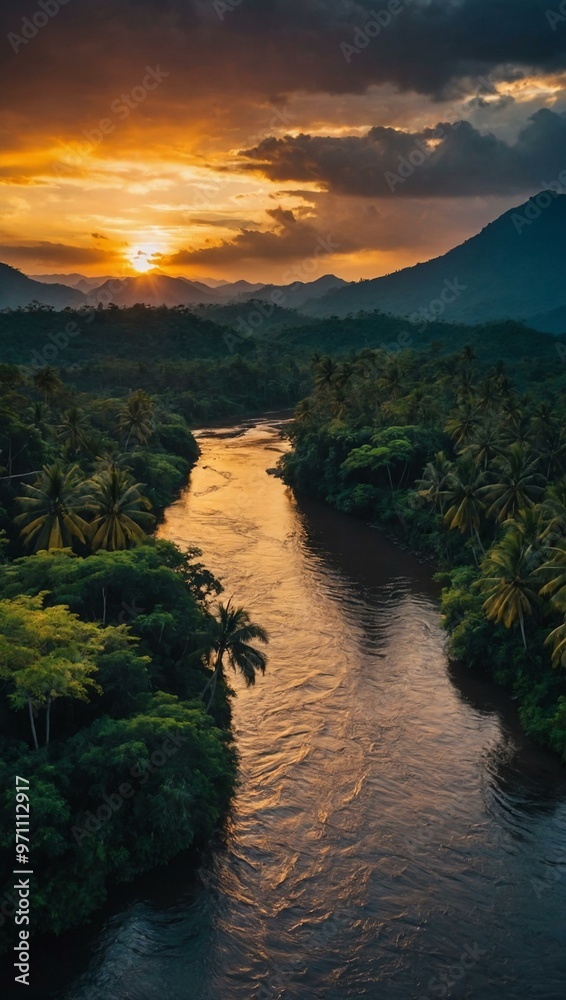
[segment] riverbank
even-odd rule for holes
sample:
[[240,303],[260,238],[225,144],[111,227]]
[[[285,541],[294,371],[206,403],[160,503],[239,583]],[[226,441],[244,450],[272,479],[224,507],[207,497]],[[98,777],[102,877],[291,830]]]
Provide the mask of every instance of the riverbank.
[[[434,1000],[445,983],[487,1000],[523,1000],[540,992],[541,939],[544,943],[544,1000],[561,1000],[566,969],[559,917],[566,905],[566,883],[556,879],[566,819],[566,782],[556,759],[522,736],[507,698],[490,680],[448,666],[438,621],[439,588],[429,570],[373,528],[316,500],[302,499],[265,471],[288,446],[271,425],[260,423],[240,434],[199,437],[203,455],[192,474],[190,487],[168,511],[159,539],[201,549],[203,563],[271,630],[270,668],[251,691],[234,679],[233,728],[239,751],[239,780],[224,835],[202,856],[198,873],[183,855],[117,892],[88,928],[72,934],[72,960],[66,936],[37,951],[36,1000],[141,1000],[154,995],[186,1000],[187,989],[200,1000],[249,1000],[250,995],[286,991],[291,999],[355,1000],[363,991],[396,1000],[416,996]],[[454,982],[467,944],[482,951],[481,959]]]
[[[347,369],[324,357],[315,368],[316,392],[299,406],[291,433],[293,451],[281,461],[283,481],[300,493],[316,496],[341,510],[375,523],[436,566],[443,588],[441,607],[450,656],[476,670],[486,671],[518,700],[523,729],[566,761],[566,624],[562,584],[566,514],[565,441],[558,414],[545,412],[545,404],[533,403],[523,414],[508,376],[490,375],[482,390],[492,402],[482,417],[472,394],[481,395],[470,359],[426,359],[407,351],[398,361],[376,357],[352,358]],[[421,417],[410,411],[417,397]],[[434,393],[435,411],[424,393]]]
[[[181,550],[157,538],[167,508],[183,494],[201,451],[185,420],[163,396],[153,397],[140,388],[124,396],[77,394],[72,373],[46,368],[32,374],[4,366],[5,395],[0,425],[0,450],[9,456],[8,474],[0,484],[0,546],[3,563],[0,585],[0,724],[0,782],[11,791],[18,774],[32,786],[29,835],[34,846],[32,861],[41,873],[41,889],[32,887],[34,900],[26,927],[35,942],[40,934],[63,934],[86,923],[106,902],[110,886],[131,880],[187,850],[205,847],[226,819],[236,782],[237,756],[231,728],[231,691],[221,676],[208,708],[217,598],[222,586],[201,562],[198,548],[188,545]],[[13,795],[6,794],[0,805],[0,842],[5,846],[0,864],[0,950],[11,949],[15,939],[12,887],[14,820]]]

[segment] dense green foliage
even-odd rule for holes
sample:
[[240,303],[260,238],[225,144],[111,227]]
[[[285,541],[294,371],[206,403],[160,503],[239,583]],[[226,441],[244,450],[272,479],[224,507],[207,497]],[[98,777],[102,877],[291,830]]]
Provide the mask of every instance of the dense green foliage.
[[[151,538],[161,509],[173,500],[199,455],[191,424],[295,404],[300,399],[293,432],[294,451],[283,464],[286,481],[347,511],[377,520],[435,556],[446,576],[444,609],[453,655],[484,665],[520,696],[524,726],[562,753],[566,753],[564,530],[566,526],[563,343],[511,323],[475,329],[430,322],[419,328],[380,313],[317,322],[277,311],[252,333],[246,327],[249,303],[231,313],[232,331],[186,309],[114,308],[57,313],[41,307],[0,314],[0,550],[3,562],[0,586],[0,776],[5,790],[0,801],[1,890],[12,867],[15,774],[27,777],[33,789],[32,856],[42,879],[32,930],[61,930],[84,921],[105,898],[109,884],[165,862],[176,853],[206,840],[226,810],[235,781],[226,667],[234,668],[250,685],[265,668],[266,631],[231,601],[210,610],[220,586],[198,561],[200,555]],[[447,353],[468,343],[481,345],[481,360]],[[0,945],[8,943],[5,912],[0,918]],[[497,364],[499,356],[510,361],[513,379]],[[317,357],[311,369],[311,352],[322,349],[337,356]]]
[[467,343],[478,347],[484,364],[494,364],[500,359],[512,361],[520,383],[529,377],[543,381],[556,367],[558,348],[566,358],[566,342],[511,321],[474,327],[432,320],[417,323],[377,312],[363,313],[345,318],[309,319],[297,312],[264,303],[247,302],[227,307],[205,309],[200,314],[187,308],[154,308],[142,305],[122,309],[115,307],[57,311],[42,306],[0,313],[0,360],[35,372],[47,366],[56,369],[68,388],[96,397],[123,397],[139,387],[159,398],[162,407],[192,421],[205,423],[225,417],[293,406],[311,390],[309,359],[314,350],[338,355],[378,347],[395,353],[406,347],[419,351],[434,343],[439,354],[462,349]]
[[[236,756],[230,732],[230,693],[225,666],[240,670],[249,685],[266,665],[265,655],[247,640],[267,641],[267,634],[239,608],[240,626],[227,630],[224,606],[210,606],[222,588],[200,562],[198,550],[185,551],[152,537],[161,508],[172,502],[200,454],[195,439],[167,393],[150,395],[137,380],[127,390],[113,382],[119,364],[108,362],[107,381],[97,387],[100,371],[86,364],[82,387],[79,373],[66,367],[0,364],[0,562],[0,780],[1,911],[0,950],[13,944],[11,872],[16,862],[14,838],[16,775],[29,780],[31,804],[30,856],[38,876],[34,886],[31,932],[59,932],[83,922],[105,900],[109,886],[167,861],[181,851],[205,844],[226,813],[236,781]],[[3,323],[27,322],[18,351],[29,351],[35,333],[62,316],[39,309],[0,317]],[[125,360],[128,375],[135,369]]]
[[235,781],[235,755],[226,727],[229,721],[226,685],[221,678],[211,716],[202,701],[211,674],[205,663],[210,649],[201,639],[214,627],[207,600],[221,588],[199,563],[196,552],[182,554],[172,543],[148,541],[134,548],[79,557],[69,549],[57,549],[19,558],[4,568],[0,593],[0,695],[2,798],[0,805],[3,866],[0,883],[8,888],[14,853],[14,776],[29,778],[32,791],[31,851],[35,870],[41,873],[35,900],[33,930],[62,930],[84,920],[105,899],[108,883],[128,879],[207,839],[227,807]]
[[537,739],[566,757],[566,491],[565,377],[561,365],[515,363],[513,375],[501,362],[491,369],[479,363],[469,345],[458,355],[442,356],[433,344],[426,352],[369,350],[341,361],[328,356],[314,358],[314,392],[299,404],[291,434],[294,450],[282,459],[282,476],[292,487],[315,495],[345,511],[372,519],[436,559],[445,583],[443,608],[452,656],[485,669],[519,696],[523,724]]

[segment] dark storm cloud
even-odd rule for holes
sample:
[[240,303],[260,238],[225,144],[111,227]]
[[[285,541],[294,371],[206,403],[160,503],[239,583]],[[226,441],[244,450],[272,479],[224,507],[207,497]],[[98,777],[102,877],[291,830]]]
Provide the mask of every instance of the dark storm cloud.
[[[89,110],[94,99],[118,98],[121,89],[135,86],[144,67],[158,63],[169,71],[174,88],[155,99],[168,104],[168,112],[182,116],[181,103],[198,101],[210,95],[229,104],[235,92],[264,101],[292,92],[361,93],[371,84],[391,83],[401,88],[435,96],[445,95],[457,81],[494,70],[502,77],[516,76],[518,66],[525,71],[555,71],[566,64],[566,25],[553,31],[546,16],[549,0],[382,0],[363,5],[346,0],[230,0],[225,3],[208,0],[68,0],[51,16],[42,12],[41,3],[54,12],[59,0],[15,0],[0,11],[0,35],[5,49],[0,64],[0,80],[13,96],[9,111],[30,117],[44,109],[49,100],[52,119]],[[372,40],[364,29],[376,14],[389,21]],[[343,46],[355,44],[360,50],[348,58]],[[395,4],[395,16],[387,14],[387,2]]]
[[111,253],[95,248],[89,248],[53,243],[46,240],[28,245],[0,244],[0,259],[18,260],[23,263],[39,260],[65,265],[92,264],[102,263],[112,257]]
[[250,162],[250,167],[275,181],[316,182],[333,193],[371,197],[396,193],[409,197],[436,196],[445,197],[511,193],[540,187],[555,179],[566,166],[566,115],[543,109],[533,115],[514,143],[508,143],[491,134],[482,134],[468,123],[444,124],[418,132],[401,132],[391,128],[375,127],[366,136],[326,137],[303,135],[266,140],[255,149],[242,152],[242,157]]
[[277,225],[269,231],[251,230],[244,230],[232,240],[195,250],[182,250],[162,260],[161,263],[168,266],[177,266],[195,264],[226,265],[243,260],[285,262],[302,258],[311,258],[334,253],[347,253],[357,248],[351,240],[335,240],[331,234],[321,232],[310,222],[297,220],[293,212],[279,208],[267,212]]

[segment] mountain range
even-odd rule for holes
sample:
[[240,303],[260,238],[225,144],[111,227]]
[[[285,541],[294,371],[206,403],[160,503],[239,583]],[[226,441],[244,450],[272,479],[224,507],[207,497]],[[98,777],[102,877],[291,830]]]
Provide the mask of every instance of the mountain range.
[[556,310],[566,310],[566,196],[543,191],[539,196],[501,216],[475,236],[442,256],[383,277],[363,281],[329,293],[317,302],[305,304],[302,311],[317,317],[336,315],[341,317],[364,310],[411,316],[415,313],[423,318],[440,318],[448,322],[481,323],[503,319],[519,320],[548,332],[565,332],[564,321],[556,323]]
[[31,279],[18,270],[0,262],[0,309],[13,309],[27,306],[34,302],[49,306],[59,310],[69,307],[79,307],[85,303],[86,298],[80,290],[70,288],[64,284],[52,283],[48,285]]
[[350,283],[329,274],[311,282],[280,285],[209,279],[210,283],[167,275],[158,269],[132,278],[88,278],[77,273],[66,275],[37,275],[31,278],[4,264],[0,264],[0,308],[15,308],[38,302],[60,309],[102,302],[128,307],[140,302],[155,306],[236,307],[235,312],[244,317],[254,303],[268,302],[310,317],[324,318],[376,311],[425,321],[430,319],[475,324],[504,319],[518,320],[544,332],[558,334],[566,331],[566,196],[542,191],[537,197],[499,217],[467,241],[442,256],[382,277]]

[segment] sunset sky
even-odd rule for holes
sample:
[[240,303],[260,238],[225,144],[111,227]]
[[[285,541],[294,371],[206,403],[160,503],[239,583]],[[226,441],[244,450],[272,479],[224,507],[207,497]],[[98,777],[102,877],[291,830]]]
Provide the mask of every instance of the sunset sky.
[[566,166],[566,3],[541,0],[396,0],[366,5],[343,0],[230,0],[18,0],[2,5],[1,26],[0,260],[33,274],[77,271],[90,275],[125,275],[157,265],[173,275],[286,282],[332,272],[349,279],[379,275],[444,252],[555,179]]

